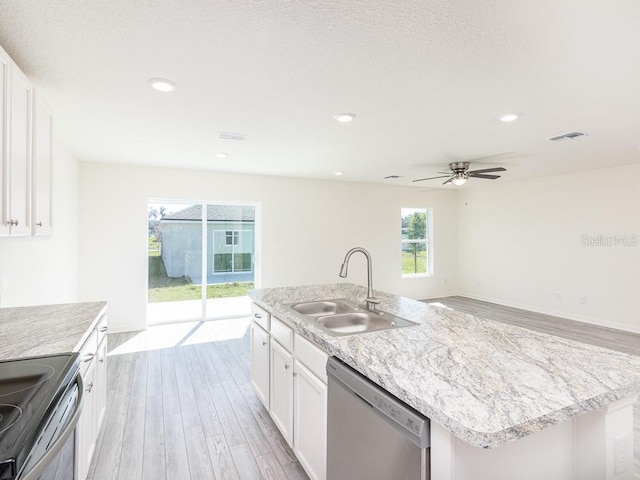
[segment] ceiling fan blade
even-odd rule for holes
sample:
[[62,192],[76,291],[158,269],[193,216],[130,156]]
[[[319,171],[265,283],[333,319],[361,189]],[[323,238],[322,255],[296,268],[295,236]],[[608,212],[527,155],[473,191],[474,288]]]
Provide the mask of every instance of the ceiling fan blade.
[[443,185],[448,185],[446,184],[452,183],[454,177],[452,177],[447,180],[448,181],[443,182]]
[[437,172],[437,173],[445,175],[452,175],[452,173],[450,172],[439,172],[441,171]]
[[475,170],[467,172],[468,174],[481,173],[500,172],[506,171],[506,169],[502,167],[494,167],[496,168],[491,168],[485,169]]
[[498,175],[493,175],[481,174],[470,172],[469,171],[467,175],[470,176],[468,177],[487,179],[497,179],[501,177]]
[[448,177],[451,175],[449,174],[447,175],[445,175],[433,177],[418,179],[412,181],[414,182],[418,182],[422,181],[435,179]]

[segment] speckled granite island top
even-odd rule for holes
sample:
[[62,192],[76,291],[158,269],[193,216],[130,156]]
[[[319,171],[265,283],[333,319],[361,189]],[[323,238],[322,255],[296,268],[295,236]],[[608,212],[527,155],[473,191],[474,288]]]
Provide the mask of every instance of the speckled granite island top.
[[86,302],[80,303],[10,308],[0,308],[0,360],[32,356],[56,354],[66,352],[77,351],[86,339],[91,327],[95,325],[106,309],[106,302]]
[[588,412],[640,391],[640,357],[633,356],[430,305],[377,291],[376,296],[381,300],[380,309],[417,322],[418,326],[338,337],[329,336],[297,315],[287,304],[304,301],[345,298],[363,300],[367,289],[353,284],[324,285],[253,290],[249,295],[256,303],[334,356],[339,358],[467,443],[478,447],[493,448]]

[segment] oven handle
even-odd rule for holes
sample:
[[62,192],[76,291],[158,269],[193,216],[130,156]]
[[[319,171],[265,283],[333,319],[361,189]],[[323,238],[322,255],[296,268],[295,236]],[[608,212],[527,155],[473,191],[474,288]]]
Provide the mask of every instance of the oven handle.
[[76,405],[76,409],[68,424],[54,443],[34,466],[24,475],[20,477],[20,480],[37,480],[50,463],[61,450],[65,446],[66,442],[73,433],[80,417],[83,405],[84,393],[84,384],[82,376],[79,372],[76,379],[79,388],[78,399]]

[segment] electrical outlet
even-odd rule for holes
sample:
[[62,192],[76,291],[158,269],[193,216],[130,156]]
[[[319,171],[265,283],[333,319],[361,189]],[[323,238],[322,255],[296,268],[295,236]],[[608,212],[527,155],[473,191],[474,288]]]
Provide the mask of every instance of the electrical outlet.
[[630,454],[629,445],[629,435],[625,433],[614,437],[614,473],[617,475],[627,471],[629,468],[629,452]]
[[560,293],[556,293],[556,300],[560,300],[559,301],[561,300],[561,296]]
[[580,298],[580,304],[585,305],[587,302],[587,297],[583,296],[581,297]]

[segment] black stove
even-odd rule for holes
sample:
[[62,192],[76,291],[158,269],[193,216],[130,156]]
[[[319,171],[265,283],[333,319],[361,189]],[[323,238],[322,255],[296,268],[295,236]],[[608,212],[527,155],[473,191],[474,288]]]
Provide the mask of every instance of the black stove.
[[45,428],[48,421],[68,386],[72,383],[79,371],[79,358],[77,353],[25,358],[0,362],[0,480],[14,479],[20,471],[34,448],[40,434]]

